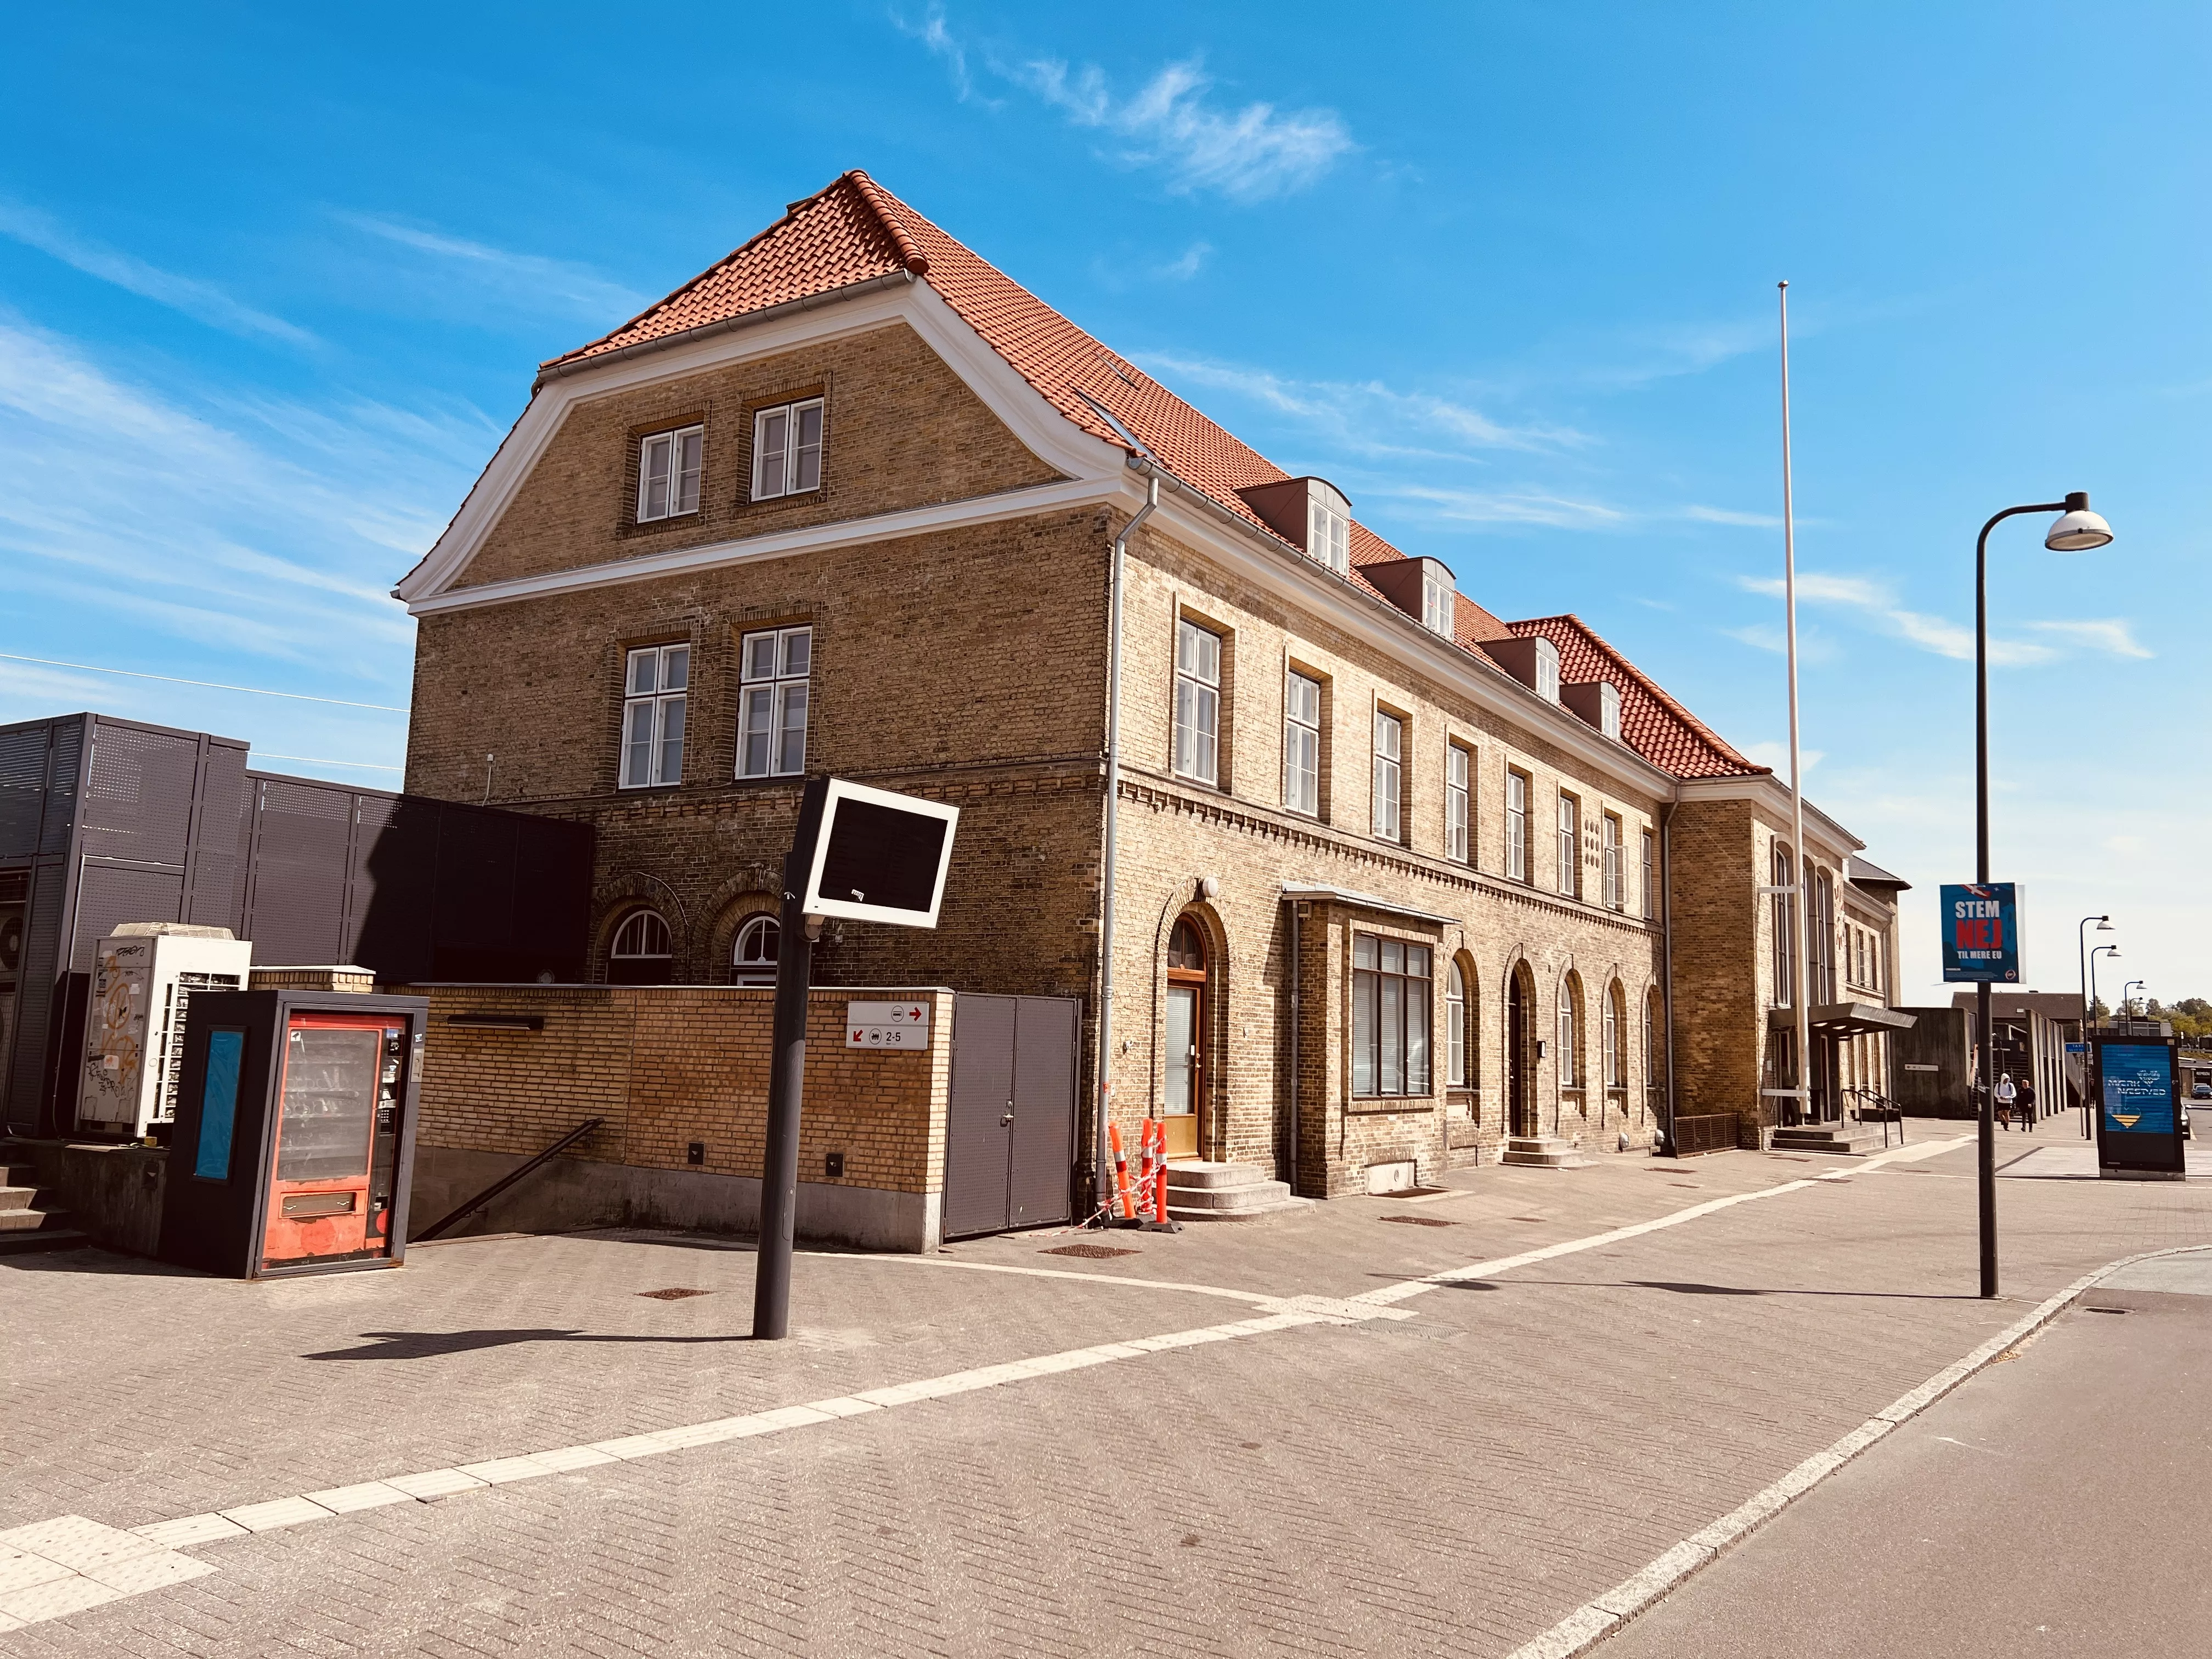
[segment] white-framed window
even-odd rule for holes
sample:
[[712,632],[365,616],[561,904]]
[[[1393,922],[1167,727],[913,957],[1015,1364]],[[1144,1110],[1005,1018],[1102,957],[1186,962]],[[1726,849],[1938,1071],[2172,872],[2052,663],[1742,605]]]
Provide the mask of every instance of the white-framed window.
[[1430,1092],[1431,952],[1427,946],[1365,933],[1355,933],[1353,956],[1353,1092],[1355,1096],[1427,1096]]
[[1471,862],[1471,751],[1457,743],[1447,743],[1446,800],[1447,855],[1455,862]]
[[632,911],[619,925],[609,948],[608,980],[616,984],[665,984],[672,980],[672,939],[668,925],[659,913],[648,908]]
[[1579,987],[1571,973],[1560,982],[1558,1016],[1559,1043],[1559,1079],[1561,1088],[1579,1088],[1583,1080],[1578,1061],[1577,1040],[1579,1024]]
[[1558,798],[1558,821],[1557,841],[1558,871],[1557,887],[1560,894],[1572,896],[1579,892],[1579,804],[1576,797],[1561,791]]
[[1318,815],[1318,793],[1322,686],[1318,680],[1292,669],[1286,672],[1285,707],[1283,799],[1286,809],[1308,815]]
[[681,644],[635,648],[626,654],[624,707],[619,783],[623,789],[674,785],[681,781],[688,680],[689,646]]
[[1509,770],[1506,777],[1505,824],[1507,876],[1513,880],[1533,882],[1531,833],[1528,811],[1528,777],[1519,771]]
[[1621,819],[1617,816],[1609,812],[1602,814],[1603,891],[1606,908],[1617,911],[1625,909],[1625,876]]
[[1394,842],[1402,841],[1402,763],[1404,720],[1400,717],[1377,708],[1375,714],[1371,828],[1376,836]]
[[1535,640],[1534,688],[1541,696],[1556,704],[1560,700],[1561,676],[1559,655],[1557,646],[1549,639],[1540,635]]
[[1625,1088],[1626,1073],[1624,1022],[1621,989],[1617,981],[1608,988],[1603,1015],[1603,1044],[1606,1087],[1609,1089]]
[[760,915],[744,921],[733,941],[731,981],[733,985],[756,987],[774,986],[777,975],[780,941],[780,920],[774,915]]
[[1437,567],[1431,565],[1423,568],[1422,622],[1426,628],[1448,638],[1454,637],[1455,619],[1455,589],[1449,577],[1440,573]]
[[1467,997],[1464,971],[1456,959],[1449,963],[1446,1000],[1447,1054],[1447,1085],[1462,1088],[1468,1084]]
[[1622,737],[1620,696],[1619,690],[1609,682],[1600,682],[1600,728],[1603,736],[1615,741],[1620,741]]
[[800,775],[805,767],[811,636],[810,625],[745,634],[740,642],[739,725],[736,775],[745,778]]
[[1647,828],[1640,833],[1642,913],[1646,920],[1656,919],[1657,913],[1657,896],[1656,864],[1656,835]]
[[1317,496],[1310,495],[1309,556],[1341,574],[1348,574],[1348,519]]
[[1211,785],[1218,782],[1218,730],[1222,649],[1221,636],[1187,619],[1179,619],[1176,627],[1173,752],[1174,771]]
[[1773,847],[1771,885],[1782,890],[1772,895],[1772,1004],[1777,1006],[1792,1006],[1796,975],[1792,925],[1794,891],[1794,865],[1790,851],[1778,841]]
[[703,448],[703,426],[696,425],[647,436],[641,441],[636,518],[640,524],[698,513]]
[[758,410],[755,415],[751,500],[761,501],[814,490],[821,486],[824,401],[817,398]]

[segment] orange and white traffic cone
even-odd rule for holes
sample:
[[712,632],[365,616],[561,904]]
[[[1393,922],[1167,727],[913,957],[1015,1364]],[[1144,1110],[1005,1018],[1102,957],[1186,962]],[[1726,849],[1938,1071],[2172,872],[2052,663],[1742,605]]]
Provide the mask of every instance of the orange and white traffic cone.
[[1168,1160],[1165,1146],[1164,1123],[1159,1123],[1156,1135],[1157,1152],[1154,1166],[1155,1186],[1153,1194],[1154,1204],[1153,1218],[1156,1224],[1164,1226],[1170,1224],[1167,1199],[1168,1185]]
[[1115,1168],[1115,1176],[1121,1217],[1126,1219],[1134,1218],[1135,1212],[1133,1203],[1128,1168],[1118,1124],[1109,1124],[1109,1138]]

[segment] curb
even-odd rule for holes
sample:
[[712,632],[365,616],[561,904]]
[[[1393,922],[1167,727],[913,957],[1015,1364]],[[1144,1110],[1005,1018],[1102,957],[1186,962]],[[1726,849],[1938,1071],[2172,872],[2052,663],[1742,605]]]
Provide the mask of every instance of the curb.
[[2108,1274],[2142,1261],[2204,1251],[2199,1244],[2144,1252],[2113,1260],[2078,1279],[1956,1363],[1947,1367],[1726,1515],[1675,1545],[1630,1578],[1587,1601],[1535,1638],[1514,1650],[1507,1659],[1571,1659],[1592,1649],[1887,1434],[1941,1399],[2025,1338],[2035,1333]]

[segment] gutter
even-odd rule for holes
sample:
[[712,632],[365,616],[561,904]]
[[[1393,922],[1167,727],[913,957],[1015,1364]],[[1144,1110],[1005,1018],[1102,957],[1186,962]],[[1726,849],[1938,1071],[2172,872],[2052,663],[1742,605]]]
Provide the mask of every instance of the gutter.
[[1108,1144],[1110,1085],[1119,785],[1121,770],[1120,695],[1121,678],[1126,549],[1130,535],[1157,509],[1160,474],[1154,471],[1149,481],[1146,501],[1124,525],[1113,542],[1110,578],[1109,672],[1105,765],[1106,808],[1102,884],[1101,957],[1097,1074],[1094,1116],[1095,1170],[1094,1205],[1104,1205],[1112,1191]]
[[532,394],[553,380],[656,351],[692,343],[724,333],[746,328],[884,289],[914,283],[917,279],[914,272],[902,268],[861,282],[791,301],[588,356],[558,359],[541,368],[532,384]]
[[1661,823],[1662,962],[1662,991],[1666,1065],[1666,1115],[1665,1135],[1668,1156],[1680,1156],[1674,1132],[1676,1111],[1674,1049],[1674,1001],[1672,952],[1671,901],[1672,873],[1670,831],[1672,818],[1680,805],[1679,780],[1671,799],[1663,804]]

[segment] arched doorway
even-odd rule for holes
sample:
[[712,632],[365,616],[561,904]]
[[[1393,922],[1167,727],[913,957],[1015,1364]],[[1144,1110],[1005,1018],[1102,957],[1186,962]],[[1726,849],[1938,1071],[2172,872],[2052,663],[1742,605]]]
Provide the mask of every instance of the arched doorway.
[[1188,915],[1178,919],[1170,939],[1166,964],[1167,996],[1163,1041],[1164,1071],[1162,1113],[1167,1152],[1170,1157],[1196,1157],[1201,1142],[1201,1119],[1207,1077],[1206,1042],[1209,977],[1206,938],[1197,922]]
[[1516,963],[1508,976],[1506,1033],[1507,1133],[1514,1137],[1533,1137],[1540,1133],[1535,1102],[1534,1072],[1534,986],[1525,963]]

